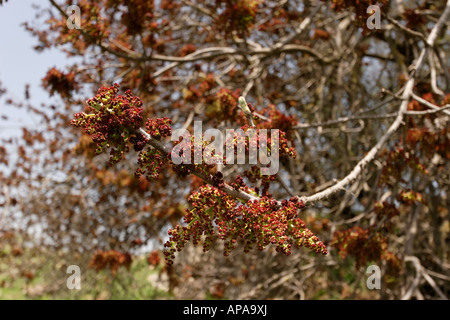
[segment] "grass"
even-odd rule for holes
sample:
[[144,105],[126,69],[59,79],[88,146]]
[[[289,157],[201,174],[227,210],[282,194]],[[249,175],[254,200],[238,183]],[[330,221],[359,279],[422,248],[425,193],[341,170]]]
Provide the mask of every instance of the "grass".
[[[97,273],[95,270],[81,267],[81,290],[68,290],[66,283],[67,279],[71,274],[66,273],[65,260],[54,255],[50,257],[28,250],[19,256],[11,256],[9,248],[4,246],[0,251],[0,300],[21,300],[84,299],[138,300],[149,299],[169,299],[174,298],[164,286],[159,285],[154,281],[159,278],[160,268],[149,266],[145,258],[141,257],[134,260],[129,271],[123,268],[118,270],[115,278],[108,269]],[[33,271],[34,278],[30,279],[26,277],[26,272]]]

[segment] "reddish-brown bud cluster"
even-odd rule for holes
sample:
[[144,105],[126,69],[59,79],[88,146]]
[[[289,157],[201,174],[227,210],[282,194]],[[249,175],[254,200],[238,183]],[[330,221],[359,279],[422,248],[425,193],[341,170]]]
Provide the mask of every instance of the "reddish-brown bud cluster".
[[[367,11],[368,7],[374,4],[380,5],[382,7],[390,2],[387,0],[380,0],[376,1],[370,0],[331,0],[332,4],[332,8],[338,12],[345,10],[354,9],[356,15],[355,18],[355,24],[363,28],[363,32],[366,33],[370,31],[367,26],[366,22],[370,15]],[[325,1],[327,0],[320,0]]]
[[0,147],[0,164],[2,163],[6,165],[8,165],[7,151],[5,147],[1,146]]
[[119,267],[123,266],[128,269],[130,268],[132,261],[131,255],[127,252],[121,252],[114,250],[108,251],[97,251],[93,256],[90,262],[89,267],[94,269],[98,272],[105,269],[110,269],[113,276],[115,276]]
[[213,185],[219,188],[223,187],[224,185],[223,176],[222,172],[218,171],[213,175],[211,179],[213,183]]
[[[127,9],[121,15],[121,21],[126,27],[126,33],[131,35],[140,34],[144,30],[152,29],[151,28],[155,22],[153,21],[154,13],[153,15],[155,5],[153,0],[138,0],[133,2],[134,6],[129,5],[125,3]],[[121,3],[116,1],[111,1],[111,3]]]
[[296,117],[292,115],[286,115],[276,108],[276,105],[271,104],[266,107],[260,110],[259,112],[271,121],[263,121],[258,124],[258,128],[263,129],[278,129],[281,131],[286,133],[286,138],[290,140],[293,136],[293,132],[292,127],[297,125],[298,121]]
[[205,115],[207,118],[214,119],[217,121],[221,121],[228,120],[232,123],[244,124],[243,119],[241,112],[238,112],[237,101],[240,94],[240,90],[238,89],[234,91],[225,88],[221,88],[216,94],[213,101],[206,109]]
[[404,204],[409,205],[410,205],[414,202],[421,203],[426,203],[426,201],[422,195],[421,193],[412,190],[406,189],[408,190],[401,190],[398,196],[397,195],[397,200]]
[[51,96],[52,96],[56,93],[60,94],[63,98],[67,98],[72,96],[73,91],[77,91],[79,87],[75,79],[75,72],[64,73],[60,71],[55,68],[51,68],[47,73],[46,76],[42,79],[44,88],[48,89]]
[[399,259],[388,250],[387,238],[380,233],[370,228],[364,229],[358,226],[356,226],[350,229],[335,232],[331,244],[339,249],[339,253],[342,258],[344,258],[349,255],[355,258],[355,265],[357,269],[361,266],[365,266],[368,262],[375,261]]
[[196,49],[195,45],[191,44],[186,44],[188,45],[183,46],[180,51],[180,56],[185,56],[192,53],[196,51]]
[[427,170],[423,165],[419,163],[418,157],[414,156],[414,154],[410,151],[405,150],[405,148],[401,147],[397,147],[388,154],[386,158],[386,162],[383,168],[378,182],[379,186],[385,185],[391,186],[398,182],[403,180],[402,175],[407,167],[408,166],[413,170],[426,174],[428,174]]
[[160,264],[161,260],[160,254],[158,250],[153,250],[149,255],[147,259],[148,263],[153,266],[156,266]]
[[192,173],[192,166],[187,165],[183,164],[173,164],[171,161],[172,167],[172,168],[177,175],[181,177],[185,177]]
[[[286,133],[280,130],[279,129],[279,134],[277,139],[272,140],[272,135],[271,131],[267,130],[267,135],[261,134],[260,129],[256,129],[247,125],[245,125],[240,128],[243,132],[237,131],[235,132],[234,136],[229,137],[226,141],[226,146],[233,146],[235,155],[236,157],[238,154],[238,152],[245,151],[246,154],[249,154],[249,150],[255,149],[257,150],[262,149],[264,145],[268,151],[272,149],[272,145],[277,148],[279,152],[279,156],[291,157],[295,159],[297,155],[294,148],[288,146],[288,141],[286,138]],[[255,138],[248,138],[248,130],[254,130]],[[241,141],[245,142],[245,149],[241,151]]]
[[[223,155],[218,153],[214,150],[208,155],[214,162],[209,164],[203,161],[207,153],[206,147],[210,144],[207,140],[203,140],[203,136],[201,142],[196,142],[195,136],[191,136],[189,144],[190,146],[190,155],[188,151],[180,151],[179,156],[183,159],[183,163],[179,164],[174,164],[171,158],[171,155],[169,155],[170,163],[175,171],[179,176],[184,177],[194,172],[200,173],[204,176],[210,176],[211,169],[215,167],[215,163],[219,163],[220,159],[224,159]],[[175,141],[173,145],[178,145],[181,141]],[[196,159],[201,159],[201,163],[197,163]],[[221,182],[216,179],[217,183]],[[190,139],[188,138],[182,138],[185,139]]]
[[411,9],[407,8],[403,13],[403,16],[407,22],[406,27],[412,29],[417,29],[422,25],[426,23],[426,21],[425,16],[421,14],[415,9]]
[[205,76],[205,77],[195,81],[189,84],[187,88],[183,88],[182,92],[183,94],[183,98],[185,102],[195,103],[199,103],[199,102],[207,104],[213,101],[214,95],[210,94],[210,91],[217,87],[217,85],[214,74],[210,73]]
[[219,8],[224,8],[217,20],[217,28],[222,31],[225,31],[226,33],[231,35],[233,31],[237,32],[241,35],[245,35],[249,33],[250,29],[253,27],[258,8],[259,0],[216,0],[217,4]]

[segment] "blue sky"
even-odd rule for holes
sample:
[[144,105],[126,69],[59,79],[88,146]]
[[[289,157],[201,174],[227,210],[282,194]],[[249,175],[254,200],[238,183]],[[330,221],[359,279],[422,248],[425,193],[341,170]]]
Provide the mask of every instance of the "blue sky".
[[[0,6],[0,52],[0,80],[2,84],[8,91],[7,97],[12,98],[17,101],[24,101],[25,84],[29,82],[30,86],[31,103],[35,106],[40,106],[42,102],[49,102],[49,95],[41,88],[41,78],[44,77],[48,69],[54,66],[61,68],[68,64],[65,54],[55,50],[46,50],[40,53],[36,52],[33,48],[38,42],[21,24],[26,21],[33,25],[33,21],[38,10],[32,7],[32,4],[38,4],[42,7],[46,8],[50,6],[49,2],[45,1],[27,0],[11,0]],[[0,137],[15,135],[20,132],[19,128],[23,125],[32,125],[36,123],[25,110],[5,106],[4,101],[0,101],[0,115],[4,114],[8,116],[8,121],[0,120]]]

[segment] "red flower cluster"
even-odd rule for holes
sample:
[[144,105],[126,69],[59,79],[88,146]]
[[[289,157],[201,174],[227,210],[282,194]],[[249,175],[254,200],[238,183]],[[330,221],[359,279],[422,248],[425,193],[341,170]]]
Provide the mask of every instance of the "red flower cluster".
[[129,151],[128,142],[134,143],[136,150],[142,149],[146,142],[142,135],[136,135],[134,131],[141,127],[143,122],[143,116],[142,101],[137,97],[133,96],[130,90],[126,90],[125,95],[117,95],[119,85],[115,84],[111,87],[101,87],[98,91],[97,95],[87,101],[90,113],[77,113],[71,123],[72,125],[85,128],[85,132],[91,135],[94,142],[97,143],[97,154],[101,153],[111,146],[110,159],[110,164],[114,164],[122,159],[124,153]]
[[[225,141],[227,146],[233,145],[234,150],[236,156],[240,150],[239,148],[240,146],[239,141],[245,141],[245,153],[248,154],[249,150],[252,150],[252,148],[256,148],[257,151],[264,145],[266,146],[268,151],[270,151],[273,143],[275,147],[278,146],[279,156],[286,156],[291,157],[295,159],[297,155],[294,148],[288,146],[288,141],[286,137],[286,133],[279,129],[279,135],[277,140],[272,140],[272,136],[269,130],[267,131],[267,135],[260,135],[260,129],[256,129],[247,125],[241,127],[243,135],[238,131],[235,132],[234,136],[230,137]],[[256,139],[249,139],[247,133],[249,129],[255,129]]]
[[[261,173],[261,169],[257,166],[252,166],[250,170],[246,171],[245,171],[244,175],[248,178],[250,182],[255,183],[256,183],[261,180],[261,185],[263,188],[261,192],[262,196],[270,196],[268,193],[270,187],[270,183],[276,179],[275,175],[262,175]],[[255,192],[259,193],[259,189],[255,188]]]
[[163,118],[149,119],[148,119],[145,126],[147,130],[147,134],[148,133],[153,137],[159,140],[162,137],[167,137],[171,135],[172,134],[172,130],[170,126],[172,122],[172,120],[166,117]]
[[284,114],[275,107],[277,106],[271,104],[264,108],[259,112],[264,115],[270,119],[270,121],[264,121],[259,124],[257,128],[266,129],[278,129],[286,133],[286,138],[291,140],[293,131],[292,127],[299,123],[295,116],[290,115],[288,116]]
[[240,113],[238,113],[237,101],[240,94],[240,90],[238,89],[234,91],[224,88],[222,88],[216,93],[214,102],[206,108],[205,116],[211,119],[216,119],[217,121],[230,120],[233,124],[238,123],[242,123],[243,124],[241,119],[243,118]]
[[239,190],[241,188],[246,188],[246,185],[242,177],[238,175],[236,178],[236,182],[233,182],[229,184],[236,190]]
[[43,83],[43,87],[49,90],[50,96],[52,96],[56,93],[60,94],[64,98],[68,98],[72,96],[72,92],[78,90],[78,86],[75,80],[75,72],[64,73],[60,71],[55,68],[51,68],[47,73],[46,76],[42,79]]
[[0,164],[2,163],[6,165],[8,165],[7,151],[5,147],[1,146],[0,147]]
[[[418,117],[408,117],[406,136],[404,147],[411,154],[413,154],[419,157],[423,155],[430,160],[436,153],[445,159],[450,159],[450,126],[440,125],[434,120],[440,115],[434,114],[431,114]],[[441,98],[429,92],[426,92],[421,94],[421,98],[437,106],[443,106],[450,103],[450,93]],[[408,105],[408,110],[419,111],[425,110],[429,109],[416,100],[411,100]],[[419,92],[422,90],[420,86],[416,86]],[[435,123],[432,125],[429,123]]]
[[160,255],[158,250],[153,250],[149,255],[147,259],[148,263],[153,266],[158,266],[160,264],[161,260]]
[[336,246],[339,250],[340,257],[344,259],[348,255],[354,256],[356,260],[356,267],[363,266],[369,261],[375,261],[379,260],[382,253],[387,247],[386,239],[378,233],[373,237],[370,237],[370,231],[357,226],[347,230],[335,232],[331,245]]
[[416,29],[427,22],[423,14],[418,13],[416,9],[405,9],[403,16],[407,22],[406,27],[412,29]]
[[[389,3],[389,0],[380,0],[376,1],[370,0],[331,0],[332,4],[332,8],[338,12],[347,10],[353,8],[356,15],[355,24],[363,28],[363,32],[367,32],[371,31],[367,28],[366,22],[370,15],[366,12],[368,7],[372,5],[377,4],[381,7]],[[327,0],[320,0],[325,1]]]
[[383,230],[390,231],[391,231],[394,226],[392,219],[400,214],[400,212],[394,203],[391,203],[386,201],[382,202],[378,201],[374,204],[374,211],[376,214],[379,221],[383,221],[381,225],[380,226]]
[[258,25],[258,31],[266,32],[270,34],[279,36],[283,34],[283,30],[289,22],[298,21],[300,17],[300,12],[296,10],[295,6],[275,6],[277,7],[270,8],[272,15],[269,19],[264,19]]
[[[241,131],[235,131],[234,135],[229,137],[226,142],[227,147],[229,146],[233,146],[235,156],[242,152],[248,155],[250,150],[258,150],[263,147],[270,151],[272,147],[272,143],[278,150],[280,156],[296,157],[296,153],[294,148],[288,146],[288,141],[284,132],[280,130],[278,138],[272,141],[272,137],[270,132],[265,135],[259,135],[259,129],[255,129],[255,137],[253,138],[249,138],[247,133],[249,129],[254,129],[246,125],[241,127]],[[210,173],[211,169],[215,167],[215,163],[209,164],[204,163],[187,165],[183,164],[175,165],[170,161],[175,171],[181,176],[186,176],[194,171],[202,174],[207,177]],[[193,135],[190,138],[191,153],[190,155],[180,151],[180,156],[186,157],[186,161],[190,159],[192,163],[196,152],[200,153],[200,148],[195,148],[196,141]],[[225,155],[213,151],[209,156],[219,162],[226,163],[227,160]],[[202,139],[202,148],[201,159],[207,154],[205,147],[209,146],[209,142]],[[174,141],[175,146],[180,143],[180,141]],[[273,176],[272,178],[264,178],[266,179],[273,180]],[[266,186],[265,191],[268,191],[268,186]]]
[[189,84],[187,88],[183,88],[182,92],[183,94],[183,98],[185,102],[196,103],[201,102],[207,104],[213,100],[214,96],[209,92],[217,86],[214,74],[210,73],[203,78],[201,78]]
[[132,259],[130,254],[126,252],[121,252],[114,250],[108,251],[97,251],[92,258],[89,265],[90,268],[94,268],[98,272],[105,269],[110,269],[114,277],[116,275],[118,268],[123,266],[129,269],[132,263]]
[[164,254],[169,265],[173,263],[176,251],[180,251],[190,240],[195,245],[200,244],[202,236],[206,236],[203,242],[203,248],[205,252],[210,249],[212,242],[212,236],[215,235],[214,226],[218,226],[218,237],[225,242],[223,255],[227,256],[235,248],[238,240],[245,241],[244,251],[248,253],[255,245],[260,251],[270,244],[276,245],[276,251],[289,255],[293,244],[296,248],[303,246],[320,253],[326,254],[327,250],[324,244],[307,228],[302,220],[297,217],[297,211],[305,206],[296,198],[283,201],[282,206],[278,207],[277,202],[273,199],[266,197],[239,206],[236,200],[214,187],[208,185],[201,187],[200,191],[192,194],[188,199],[194,208],[184,216],[185,227],[177,226],[169,231],[170,239],[165,244]]
[[183,46],[180,51],[180,56],[185,56],[196,51],[196,47],[192,44],[188,44],[184,46]]
[[132,35],[140,34],[144,30],[148,30],[152,23],[153,14],[154,10],[154,0],[134,0],[131,4],[127,4],[127,1],[122,2],[120,1],[107,1],[113,3],[115,5],[119,5],[123,4],[128,9],[121,13],[121,22],[127,27],[126,33]]
[[[184,177],[194,172],[194,171],[201,174],[205,176],[210,176],[210,171],[215,167],[215,163],[208,164],[203,161],[204,157],[207,153],[206,147],[210,144],[207,140],[203,140],[203,136],[201,143],[195,141],[195,136],[191,136],[189,144],[190,146],[190,156],[188,151],[180,151],[179,157],[183,158],[183,163],[179,164],[174,164],[171,159],[171,156],[169,157],[170,163],[175,172],[180,176]],[[220,158],[224,159],[223,155],[218,153],[217,154],[215,150],[210,153],[210,158],[219,162]],[[195,158],[201,158],[203,163],[195,163]],[[174,142],[174,146],[178,145],[180,142],[178,140]],[[187,137],[183,137],[183,139],[190,139]],[[196,148],[196,144],[200,145]],[[184,164],[188,162],[192,164]]]
[[380,187],[385,184],[390,186],[394,185],[397,181],[403,181],[402,175],[406,167],[405,164],[409,166],[412,169],[425,174],[429,174],[424,165],[420,164],[418,158],[411,152],[406,151],[403,147],[397,147],[389,153],[386,159],[386,163],[383,168],[378,183]]
[[414,202],[422,203],[426,203],[426,201],[422,195],[421,193],[413,191],[414,190],[401,190],[397,198],[397,200],[404,204],[409,205],[410,205]]
[[398,260],[398,258],[388,250],[387,238],[380,233],[375,231],[370,228],[364,229],[358,226],[356,226],[350,229],[335,232],[331,244],[332,246],[336,246],[339,250],[339,254],[343,259],[348,255],[349,255],[355,258],[355,264],[356,268],[363,266],[372,261],[379,261],[383,260],[388,261]]
[[224,31],[228,34],[232,35],[232,31],[237,31],[241,35],[248,34],[254,23],[258,8],[259,0],[216,0],[217,4],[220,9],[224,3],[225,7],[223,11],[220,15],[217,20],[217,27],[220,31]]
[[138,133],[135,134],[137,135],[129,137],[129,142],[133,144],[133,147],[135,151],[139,151],[143,150],[148,141],[142,134]]
[[141,151],[138,156],[138,161],[139,167],[136,171],[134,176],[139,177],[144,174],[148,180],[158,178],[161,171],[162,166],[163,166],[166,159],[159,151],[153,148],[148,147],[146,151]]

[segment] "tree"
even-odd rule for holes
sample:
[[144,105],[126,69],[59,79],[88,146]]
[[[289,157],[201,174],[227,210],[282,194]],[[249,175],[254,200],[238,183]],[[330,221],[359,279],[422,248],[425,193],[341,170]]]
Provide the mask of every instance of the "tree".
[[[49,19],[39,27],[25,25],[39,39],[38,50],[56,47],[81,60],[67,70],[50,69],[42,82],[51,95],[58,95],[63,104],[50,109],[32,108],[48,127],[43,133],[24,128],[24,145],[18,146],[20,160],[4,180],[12,182],[2,192],[10,211],[22,213],[23,230],[44,225],[42,239],[30,238],[52,251],[76,250],[97,269],[129,266],[131,255],[153,240],[165,244],[166,265],[165,269],[178,296],[203,293],[206,279],[215,279],[208,291],[210,295],[246,298],[360,297],[379,295],[384,298],[447,298],[448,223],[449,91],[447,20],[450,14],[450,2],[432,1],[380,1],[381,29],[369,25],[371,1],[323,1],[315,5],[308,1],[217,0],[213,1],[78,1],[81,14],[80,29],[67,27],[67,7],[72,4],[50,0]],[[193,133],[194,120],[201,120],[203,129],[279,129],[280,168],[276,174],[262,175],[261,166],[232,164],[176,164],[169,158],[172,148],[183,141],[169,142],[172,131],[183,127]],[[375,293],[365,290],[365,269],[372,263],[382,268],[382,290]],[[187,290],[176,277],[192,277],[197,281]],[[257,138],[257,147],[271,146],[272,139]],[[203,243],[204,255],[187,243]],[[240,96],[249,101],[248,110],[237,103]],[[300,245],[326,255],[311,254]],[[1,231],[17,232],[15,225]],[[68,126],[69,121],[85,131]],[[15,192],[13,207],[9,193]],[[250,139],[244,148],[252,148]]]

